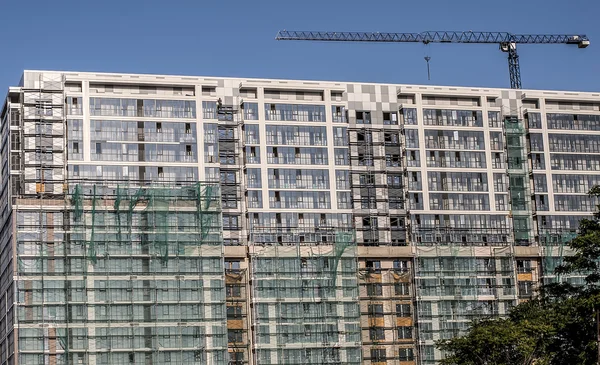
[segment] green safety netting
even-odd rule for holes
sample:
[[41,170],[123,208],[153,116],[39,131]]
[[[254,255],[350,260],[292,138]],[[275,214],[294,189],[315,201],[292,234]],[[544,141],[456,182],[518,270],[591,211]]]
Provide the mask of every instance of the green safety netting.
[[[223,248],[219,189],[217,185],[200,183],[184,185],[152,184],[144,186],[122,184],[110,186],[88,182],[80,182],[71,186],[65,200],[65,207],[56,223],[39,219],[41,226],[36,228],[37,235],[33,235],[29,227],[24,227],[21,233],[25,235],[18,248],[18,271],[26,275],[18,289],[22,305],[18,313],[20,324],[37,323],[52,323],[56,332],[45,335],[56,339],[57,354],[53,355],[58,365],[84,359],[80,352],[72,351],[74,338],[95,341],[83,334],[70,327],[71,323],[85,324],[89,310],[106,324],[106,341],[119,341],[124,336],[146,342],[150,347],[171,345],[174,339],[185,342],[187,350],[171,351],[174,360],[188,359],[192,362],[212,361],[217,364],[226,357],[227,342],[225,300],[225,284],[222,252]],[[109,315],[118,313],[120,322],[125,319],[134,322],[161,321],[161,327],[172,321],[169,334],[157,333],[155,327],[130,328],[125,328],[123,334],[111,326]],[[132,273],[119,264],[137,261],[136,273],[153,276],[152,280],[135,278],[123,279],[121,275]],[[126,353],[109,351],[108,357],[95,358],[100,364],[111,358],[118,362],[130,356]],[[199,327],[192,327],[186,324],[190,321],[197,322],[199,314],[207,324]],[[187,301],[176,305],[161,303],[160,294],[168,301]],[[95,293],[95,303],[84,303],[92,289]],[[154,351],[153,358],[157,363],[163,361],[161,352]],[[127,299],[134,310],[124,311],[123,297]],[[27,275],[44,277],[40,280],[25,280]],[[172,271],[187,273],[173,278]],[[49,230],[56,230],[51,236],[44,236]],[[151,307],[154,311],[151,318],[147,312]],[[152,266],[153,260],[164,265]],[[135,317],[136,313],[143,313],[141,317]],[[150,300],[152,305],[141,303]],[[177,265],[187,265],[185,269]],[[87,271],[91,265],[93,272]]]
[[220,245],[222,240],[218,186],[214,184],[197,183],[189,186],[168,186],[164,185],[135,186],[117,185],[115,189],[93,185],[76,184],[71,190],[70,199],[70,208],[74,218],[71,224],[73,231],[79,233],[73,240],[78,240],[82,237],[88,237],[85,241],[88,260],[95,264],[98,260],[98,246],[107,247],[113,244],[129,245],[134,238],[139,236],[140,242],[151,249],[154,254],[166,263],[171,255],[184,254],[186,247],[199,247],[204,244],[213,245]]
[[[360,311],[358,301],[358,264],[354,232],[332,229],[305,231],[301,229],[281,230],[265,228],[253,232],[253,237],[262,240],[258,243],[250,242],[253,247],[253,259],[252,282],[255,305],[255,323],[257,334],[256,342],[264,353],[258,356],[268,358],[277,363],[295,363],[300,358],[311,363],[332,364],[340,363],[340,358],[345,358],[344,364],[360,364]],[[302,344],[305,349],[295,348],[294,344]]]

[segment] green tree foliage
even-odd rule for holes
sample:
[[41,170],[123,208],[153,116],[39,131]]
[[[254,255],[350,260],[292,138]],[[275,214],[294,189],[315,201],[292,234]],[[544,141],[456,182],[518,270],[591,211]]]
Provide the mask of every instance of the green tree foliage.
[[514,307],[507,319],[492,319],[475,322],[466,335],[437,343],[439,348],[448,354],[441,364],[450,365],[542,365],[575,364],[588,365],[596,364],[596,352],[594,310],[596,298],[567,298],[559,300],[537,298]]
[[[581,221],[579,228],[580,234],[569,243],[570,248],[574,250],[575,254],[564,258],[564,264],[556,269],[558,274],[566,274],[577,273],[586,275],[585,279],[587,284],[583,289],[590,291],[596,291],[600,278],[600,267],[599,263],[600,253],[600,206],[598,206],[592,220],[585,219]],[[600,197],[600,186],[594,186],[589,193],[590,196]]]
[[[562,275],[585,275],[585,285],[575,286],[565,283],[547,285],[542,287],[536,298],[518,305],[511,310],[507,318],[499,319],[487,319],[474,322],[469,330],[464,336],[438,342],[436,346],[446,354],[446,359],[441,362],[445,365],[559,365],[570,364],[589,365],[598,364],[597,335],[596,317],[600,309],[600,205],[592,219],[582,221],[579,228],[580,234],[568,244],[574,253],[564,258],[564,263],[556,269],[556,273]],[[588,193],[592,196],[600,197],[600,187],[596,186]]]

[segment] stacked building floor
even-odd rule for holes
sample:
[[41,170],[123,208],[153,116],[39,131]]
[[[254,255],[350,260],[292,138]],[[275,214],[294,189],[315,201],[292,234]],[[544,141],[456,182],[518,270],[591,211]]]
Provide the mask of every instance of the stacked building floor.
[[600,181],[600,94],[591,93],[385,84],[38,71],[25,71],[19,85],[9,88],[0,116],[1,145],[0,364],[358,364],[433,365],[444,357],[434,342],[463,334],[472,320],[505,316],[512,306],[532,298],[540,284],[560,281],[581,282],[581,277],[554,275],[554,268],[570,253],[568,242],[576,236],[579,220],[591,217],[598,201],[586,193]]

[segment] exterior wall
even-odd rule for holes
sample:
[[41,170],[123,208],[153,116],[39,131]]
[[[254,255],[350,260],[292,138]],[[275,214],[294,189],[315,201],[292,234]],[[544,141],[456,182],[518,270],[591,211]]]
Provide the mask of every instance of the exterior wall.
[[[28,362],[29,335],[17,331],[23,323],[12,306],[28,307],[25,270],[17,264],[27,253],[19,250],[26,230],[18,217],[39,212],[41,221],[61,222],[70,181],[87,179],[136,184],[140,179],[166,183],[205,181],[220,182],[222,213],[229,358],[230,363],[277,363],[296,356],[285,343],[264,345],[251,324],[264,326],[253,305],[261,301],[254,279],[266,280],[253,266],[252,246],[258,244],[309,246],[319,241],[315,229],[351,231],[355,234],[358,283],[356,298],[339,297],[338,302],[355,301],[359,306],[363,363],[429,364],[443,356],[432,347],[435,340],[461,331],[471,318],[466,312],[503,315],[510,305],[529,298],[539,282],[581,279],[554,277],[552,270],[568,252],[565,246],[582,218],[589,217],[597,203],[585,194],[600,178],[600,94],[476,88],[138,75],[25,71],[21,87],[10,89],[1,115],[2,209],[0,300],[0,327],[16,329],[0,332],[0,363],[7,363]],[[62,354],[56,330],[44,329],[43,359],[57,363],[76,360],[76,353]],[[61,231],[35,231],[41,242],[59,242]],[[271,332],[277,334],[285,324],[269,316]],[[270,235],[266,243],[254,238],[257,231]],[[293,241],[286,242],[289,228],[294,228]],[[269,356],[258,356],[267,348],[272,350]]]

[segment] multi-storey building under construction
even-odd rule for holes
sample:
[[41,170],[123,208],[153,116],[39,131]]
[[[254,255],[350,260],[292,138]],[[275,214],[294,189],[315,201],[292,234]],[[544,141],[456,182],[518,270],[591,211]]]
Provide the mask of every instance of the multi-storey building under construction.
[[0,364],[377,364],[434,364],[444,356],[435,347],[435,341],[461,334],[474,318],[501,316],[517,303],[529,299],[540,282],[579,279],[554,276],[553,269],[569,251],[566,243],[576,234],[579,220],[590,216],[598,202],[585,193],[600,181],[600,94],[571,92],[354,83],[63,72],[26,71],[19,86],[9,88],[1,113],[1,149]]

